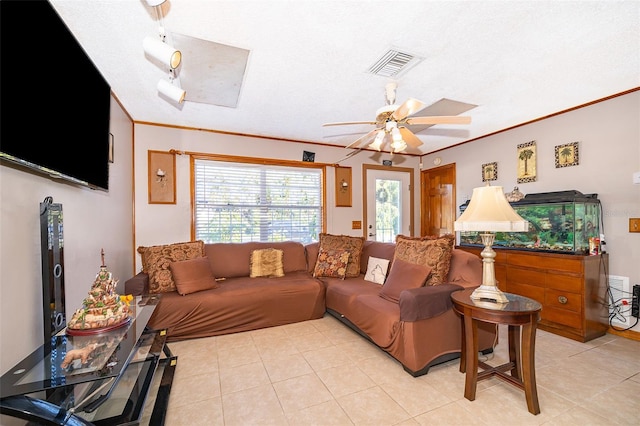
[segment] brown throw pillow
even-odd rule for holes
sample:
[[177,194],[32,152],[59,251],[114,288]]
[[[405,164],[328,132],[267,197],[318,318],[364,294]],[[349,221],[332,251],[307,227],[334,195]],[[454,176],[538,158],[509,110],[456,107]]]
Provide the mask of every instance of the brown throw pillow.
[[350,255],[349,251],[343,250],[332,250],[334,249],[327,250],[320,247],[313,275],[315,277],[330,277],[344,279],[346,275]]
[[177,290],[179,294],[184,295],[200,291],[217,288],[218,286],[214,277],[208,257],[201,257],[193,259],[176,262],[170,262],[169,267]]
[[280,277],[284,276],[283,261],[283,250],[271,248],[265,249],[257,249],[252,251],[250,261],[250,278],[261,277]]
[[205,255],[204,250],[204,242],[200,240],[197,241],[176,243],[167,245],[161,245],[145,247],[141,246],[136,249],[141,254],[142,260],[143,271],[149,275],[149,293],[158,293],[176,291],[175,284],[169,267],[170,263],[202,257]]
[[395,259],[392,264],[389,274],[379,293],[380,297],[398,304],[401,292],[408,289],[419,288],[423,286],[429,277],[432,269],[428,266],[412,263],[399,259]]
[[350,253],[348,267],[347,265],[346,277],[358,277],[360,274],[360,262],[364,241],[364,237],[355,237],[343,235],[335,235],[324,233],[319,233],[319,241],[320,247],[326,250],[336,250],[347,251]]
[[404,260],[412,263],[424,265],[431,267],[432,273],[430,278],[426,285],[436,285],[447,282],[451,258],[456,236],[448,234],[441,237],[409,237],[401,235],[397,235],[396,240],[396,248],[394,258]]

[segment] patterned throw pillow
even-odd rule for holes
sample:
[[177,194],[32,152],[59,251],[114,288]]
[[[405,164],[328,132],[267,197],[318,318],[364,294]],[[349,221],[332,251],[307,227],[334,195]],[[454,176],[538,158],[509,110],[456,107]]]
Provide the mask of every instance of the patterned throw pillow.
[[320,247],[313,275],[315,277],[331,277],[344,279],[346,275],[350,255],[349,251],[343,250],[337,250],[331,249],[327,250]]
[[284,276],[283,263],[283,250],[271,248],[265,249],[252,250],[250,261],[250,278],[261,277],[280,277]]
[[412,263],[429,266],[432,270],[431,276],[425,285],[436,285],[447,282],[451,258],[456,236],[448,234],[441,237],[435,237],[431,236],[423,237],[409,237],[401,235],[397,235],[396,240],[396,247],[394,259],[401,259]]
[[326,250],[336,250],[347,251],[350,253],[348,267],[347,265],[346,277],[358,277],[360,274],[360,262],[364,241],[364,237],[355,237],[343,235],[335,235],[324,233],[319,233],[319,240],[320,248],[324,248]]
[[198,241],[177,243],[166,245],[151,246],[147,247],[143,246],[138,247],[137,251],[141,254],[142,260],[143,271],[149,275],[149,293],[158,293],[175,291],[176,287],[169,266],[173,262],[177,262],[202,257],[205,255],[203,241],[199,240]]
[[200,257],[198,258],[170,263],[169,267],[177,290],[180,295],[185,295],[205,290],[218,288],[218,286],[213,273],[211,269],[211,265],[207,257]]

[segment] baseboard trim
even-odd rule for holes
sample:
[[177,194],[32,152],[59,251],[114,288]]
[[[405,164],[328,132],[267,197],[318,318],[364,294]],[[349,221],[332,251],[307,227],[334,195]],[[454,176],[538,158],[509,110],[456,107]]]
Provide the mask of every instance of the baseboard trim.
[[640,341],[640,332],[637,332],[629,330],[619,331],[610,327],[607,331],[608,333],[630,339],[636,341]]

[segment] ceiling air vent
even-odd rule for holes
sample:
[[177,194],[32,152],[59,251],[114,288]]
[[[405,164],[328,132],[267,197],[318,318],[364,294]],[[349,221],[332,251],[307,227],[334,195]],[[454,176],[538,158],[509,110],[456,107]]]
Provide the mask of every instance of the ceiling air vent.
[[369,73],[385,77],[394,77],[405,72],[424,59],[413,54],[394,49],[390,49],[373,65],[368,70]]

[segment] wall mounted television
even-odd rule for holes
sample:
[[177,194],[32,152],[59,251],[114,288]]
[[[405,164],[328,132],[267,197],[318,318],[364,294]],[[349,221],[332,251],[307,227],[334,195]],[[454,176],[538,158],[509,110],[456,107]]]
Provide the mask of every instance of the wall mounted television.
[[51,4],[45,0],[33,1],[1,0],[0,5],[0,51],[2,67],[0,74],[0,155],[3,165],[16,165],[20,168],[96,189],[108,191],[110,138],[109,130],[111,91],[109,85]]

